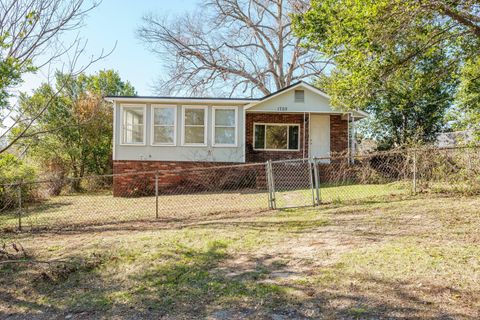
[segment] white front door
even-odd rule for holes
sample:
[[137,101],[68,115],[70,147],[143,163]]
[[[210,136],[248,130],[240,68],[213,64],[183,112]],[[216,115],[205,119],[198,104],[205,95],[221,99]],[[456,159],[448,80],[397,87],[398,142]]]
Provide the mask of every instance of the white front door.
[[326,115],[310,114],[310,157],[328,157],[330,154],[330,116]]

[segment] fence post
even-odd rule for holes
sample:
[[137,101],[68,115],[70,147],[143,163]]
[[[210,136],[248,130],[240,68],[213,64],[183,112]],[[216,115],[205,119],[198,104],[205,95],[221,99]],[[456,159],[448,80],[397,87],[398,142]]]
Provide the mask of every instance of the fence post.
[[269,168],[269,164],[267,160],[265,163],[265,170],[266,180],[268,192],[268,207],[269,209],[273,209],[272,206],[272,198],[270,182]]
[[18,185],[18,222],[18,230],[21,231],[22,231],[22,190],[20,182]]
[[316,189],[313,175],[314,165],[312,160],[311,162],[309,158],[308,162],[309,166],[309,171],[310,187],[312,195],[312,206],[316,206],[316,194],[315,189]]
[[269,192],[269,209],[276,209],[275,189],[274,182],[274,178],[271,159],[266,162],[266,165],[267,185]]
[[414,196],[417,192],[417,154],[416,150],[414,150],[413,157],[413,174],[412,189]]
[[315,158],[313,158],[314,177],[315,187],[316,201],[316,205],[320,205],[321,204],[320,189],[320,181],[318,164],[318,160]]

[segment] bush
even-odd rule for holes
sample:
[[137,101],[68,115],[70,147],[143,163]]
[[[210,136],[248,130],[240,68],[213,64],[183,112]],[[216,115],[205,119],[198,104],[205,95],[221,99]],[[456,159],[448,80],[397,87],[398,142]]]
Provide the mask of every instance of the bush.
[[[0,154],[0,210],[17,206],[18,202],[18,187],[12,184],[29,182],[33,182],[36,178],[36,174],[33,167],[24,163],[21,159],[11,154]],[[27,200],[31,198],[32,190],[31,185],[23,185],[21,187],[23,199]]]

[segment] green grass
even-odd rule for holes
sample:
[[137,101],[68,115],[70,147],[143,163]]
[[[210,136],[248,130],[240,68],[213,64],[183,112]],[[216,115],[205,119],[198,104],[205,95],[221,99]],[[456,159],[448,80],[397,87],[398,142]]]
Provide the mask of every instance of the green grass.
[[0,264],[0,313],[26,318],[41,315],[45,318],[72,315],[85,318],[223,318],[269,319],[273,317],[296,318],[330,318],[359,319],[398,318],[451,318],[478,319],[480,307],[480,210],[480,197],[439,197],[435,198],[409,197],[386,202],[376,201],[269,212],[259,215],[231,214],[227,217],[207,216],[202,220],[192,219],[187,223],[168,222],[127,224],[124,229],[97,228],[80,231],[10,235],[8,242],[15,241],[21,243],[30,255],[31,260],[61,260],[50,264]]
[[[53,228],[125,222],[140,220],[155,220],[157,215],[155,197],[124,198],[120,197],[114,197],[108,192],[100,192],[93,194],[78,194],[53,197],[46,201],[28,206],[22,211],[22,224],[24,228]],[[182,221],[217,216],[228,216],[232,213],[252,214],[258,212],[267,210],[268,206],[267,194],[263,192],[240,192],[206,193],[187,195],[160,195],[158,217],[162,219]],[[396,184],[321,186],[320,193],[322,202],[340,204],[363,201],[382,200],[386,197],[404,195],[409,193],[409,189],[405,185]],[[284,208],[312,205],[312,191],[303,189],[276,193],[277,208]],[[18,224],[18,211],[0,213],[0,229],[15,229]]]
[[[351,202],[378,200],[393,196],[406,195],[411,192],[408,186],[403,183],[395,182],[396,183],[380,184],[363,184],[329,185],[330,184],[320,185],[319,192],[320,199],[322,203],[332,203],[341,204]],[[277,201],[277,208],[283,208],[303,206],[312,204],[315,193],[312,195],[312,189],[300,189],[302,190],[288,191],[277,191],[276,197]]]

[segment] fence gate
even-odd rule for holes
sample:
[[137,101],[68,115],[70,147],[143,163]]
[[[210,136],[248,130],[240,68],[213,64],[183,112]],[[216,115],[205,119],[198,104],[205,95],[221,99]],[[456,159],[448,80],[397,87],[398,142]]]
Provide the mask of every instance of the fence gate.
[[318,190],[318,172],[316,167],[313,162],[306,159],[294,159],[296,160],[267,161],[267,177],[269,193],[269,206],[273,209],[292,208],[306,206],[313,206],[317,204],[319,195]]

